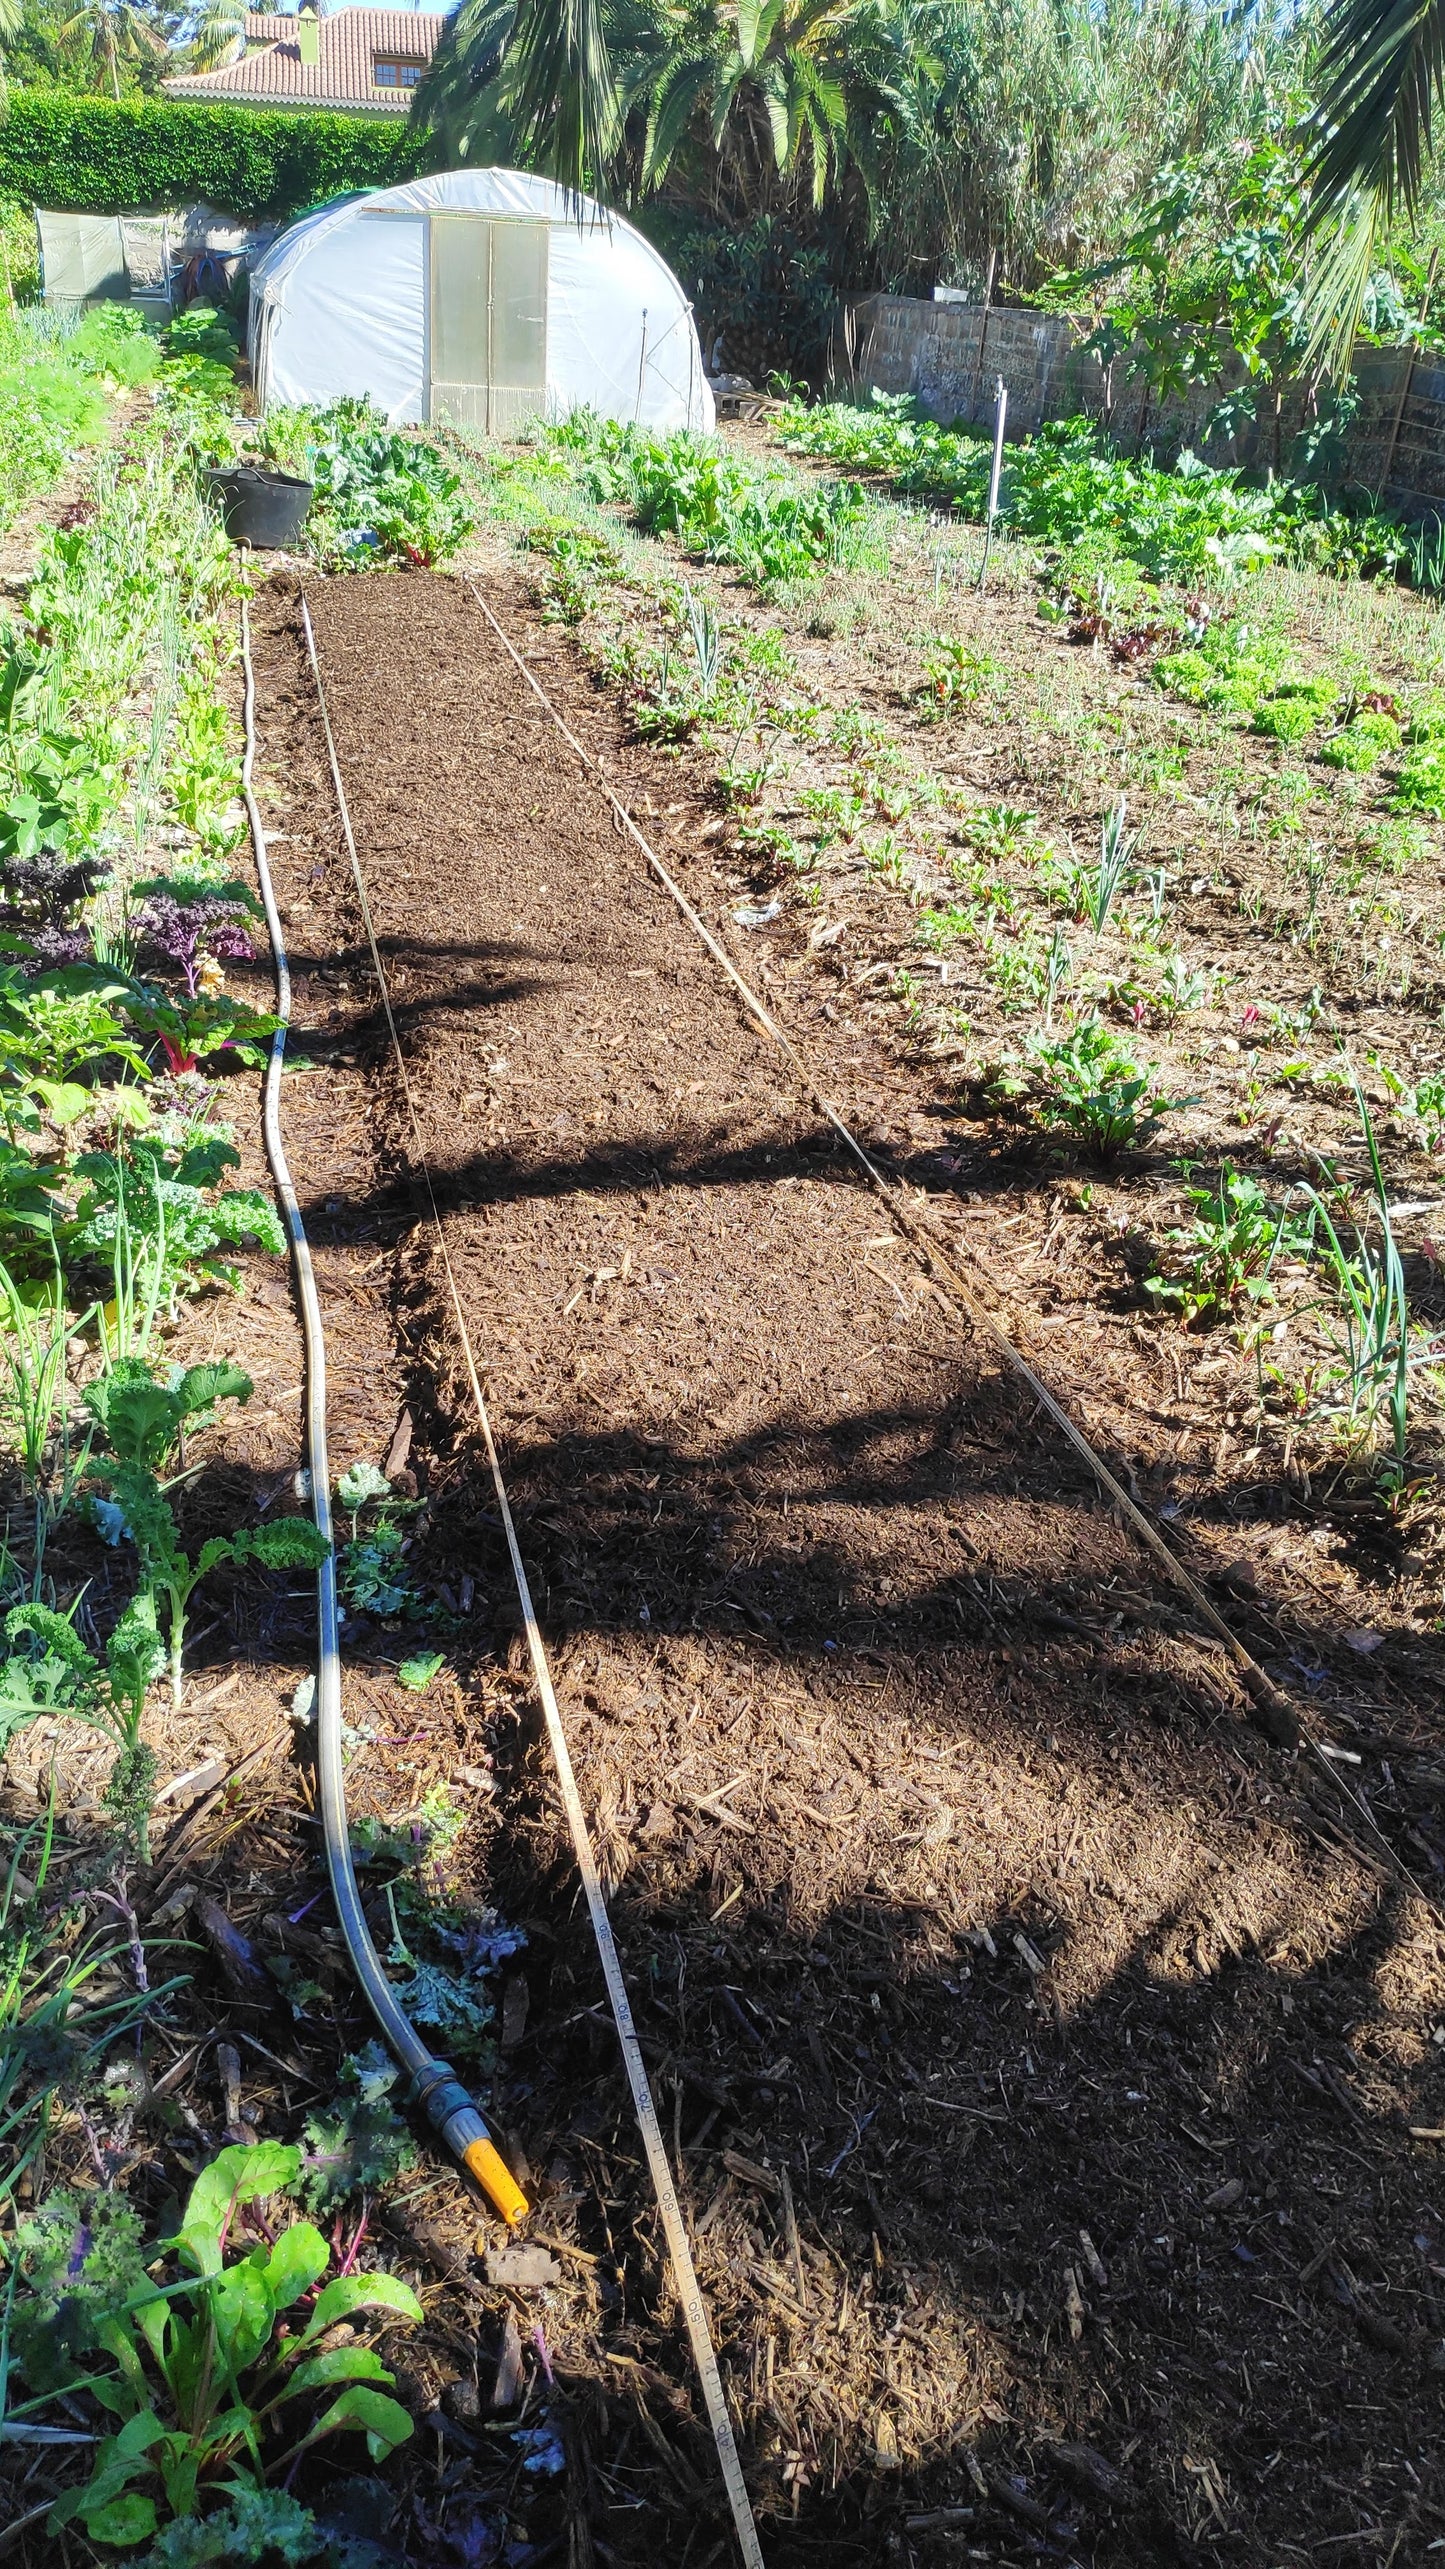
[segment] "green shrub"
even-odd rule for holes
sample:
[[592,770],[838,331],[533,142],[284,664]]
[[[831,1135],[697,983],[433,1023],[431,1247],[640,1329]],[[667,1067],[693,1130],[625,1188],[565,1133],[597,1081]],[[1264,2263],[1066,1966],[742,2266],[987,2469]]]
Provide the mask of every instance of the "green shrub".
[[434,165],[437,144],[406,119],[282,113],[178,100],[117,102],[58,91],[16,90],[0,127],[0,193],[57,209],[108,212],[201,198],[241,220],[290,215],[341,193],[397,184]]
[[719,329],[724,335],[724,365],[761,381],[770,368],[809,374],[820,364],[838,304],[824,251],[803,241],[778,215],[759,215],[744,226],[700,220],[692,208],[682,217],[674,209],[654,204],[634,219],[656,242],[692,297],[705,347]]

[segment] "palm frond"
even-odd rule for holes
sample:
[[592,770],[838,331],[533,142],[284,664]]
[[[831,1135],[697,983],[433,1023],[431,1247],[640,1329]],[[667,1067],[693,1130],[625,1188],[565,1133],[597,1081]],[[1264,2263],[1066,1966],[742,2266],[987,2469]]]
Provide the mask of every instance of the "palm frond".
[[1321,245],[1302,300],[1312,356],[1337,373],[1347,367],[1376,250],[1398,207],[1414,212],[1430,145],[1434,102],[1445,93],[1445,0],[1335,0],[1326,21],[1318,75],[1318,104],[1304,131],[1311,149],[1306,173],[1311,195],[1306,237]]
[[505,73],[517,139],[528,165],[557,180],[572,198],[580,198],[590,185],[603,184],[617,130],[617,101],[599,0],[522,0],[506,59]]

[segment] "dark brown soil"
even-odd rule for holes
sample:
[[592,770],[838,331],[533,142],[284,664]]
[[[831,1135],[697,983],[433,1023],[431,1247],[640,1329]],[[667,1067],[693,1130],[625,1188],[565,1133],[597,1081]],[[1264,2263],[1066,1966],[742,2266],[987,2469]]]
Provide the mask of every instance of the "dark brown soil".
[[[509,668],[459,585],[410,579],[328,585],[314,599],[325,677],[424,1127],[616,1910],[773,2558],[925,2556],[939,2536],[908,2517],[964,2506],[972,2556],[1283,2561],[1348,2537],[1419,2556],[1445,2521],[1427,2448],[1440,2248],[1431,2145],[1439,1974],[1434,1914],[1344,1847],[1237,1715],[1219,1656],[1191,1632],[1066,1455],[932,1295]],[[529,2017],[497,2104],[544,2196],[538,2223],[603,2260],[567,2269],[544,2324],[574,2401],[573,2542],[610,2560],[682,2549],[710,2471],[691,2392],[554,1796],[528,1731],[506,1776],[491,1855],[493,1896],[533,1927]],[[438,1541],[515,1655],[515,1615],[429,1244],[419,1231],[406,1261],[414,1399],[431,1390]],[[497,598],[537,668],[635,794],[660,784],[514,595]],[[818,1028],[827,1080],[849,1112],[908,1116],[897,1073],[865,1042]]]

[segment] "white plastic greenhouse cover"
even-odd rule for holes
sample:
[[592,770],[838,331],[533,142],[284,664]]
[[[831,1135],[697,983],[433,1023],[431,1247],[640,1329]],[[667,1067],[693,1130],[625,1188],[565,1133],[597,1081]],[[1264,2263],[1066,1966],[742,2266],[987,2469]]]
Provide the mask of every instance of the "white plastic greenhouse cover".
[[251,280],[251,343],[255,386],[261,406],[319,403],[343,396],[368,396],[396,425],[423,422],[429,415],[429,218],[435,214],[510,218],[548,223],[545,378],[535,406],[555,420],[580,407],[661,430],[712,428],[715,413],[689,304],[662,256],[632,226],[589,199],[572,200],[552,181],[495,167],[436,174],[322,209],[287,230],[257,262]]

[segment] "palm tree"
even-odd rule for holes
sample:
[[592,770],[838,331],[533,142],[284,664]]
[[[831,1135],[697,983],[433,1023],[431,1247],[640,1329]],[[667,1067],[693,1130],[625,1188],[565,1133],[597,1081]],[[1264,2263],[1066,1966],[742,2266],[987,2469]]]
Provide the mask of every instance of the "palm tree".
[[836,181],[880,100],[878,31],[893,0],[462,0],[415,95],[413,114],[438,129],[448,149],[473,158],[507,158],[552,176],[574,191],[628,183],[641,192],[657,191],[684,158],[693,179],[752,215],[778,191],[804,183],[816,207]]
[[0,0],[0,106],[5,102],[6,84],[4,45],[20,32],[24,19],[24,0]]
[[474,159],[506,158],[555,179],[573,196],[603,184],[620,130],[620,104],[599,0],[461,0],[413,97],[413,116],[438,128],[450,150]]
[[1306,128],[1311,205],[1308,232],[1320,248],[1319,263],[1308,282],[1306,300],[1316,347],[1337,368],[1347,363],[1376,252],[1398,208],[1412,216],[1419,199],[1424,160],[1430,145],[1433,100],[1445,92],[1445,0],[1331,0],[1317,72],[1318,105]]
[[169,51],[165,38],[136,0],[81,0],[81,4],[57,29],[62,45],[74,45],[77,51],[87,56],[108,78],[115,100],[121,98],[119,67],[122,61],[129,63],[145,58],[165,58]]
[[847,155],[851,98],[860,64],[862,21],[873,14],[871,0],[736,0],[732,8],[719,8],[714,0],[696,0],[669,13],[658,28],[658,40],[634,70],[627,101],[647,110],[640,183],[648,192],[662,185],[688,137],[705,134],[718,163],[754,212],[773,178],[788,179],[807,171],[812,204],[818,208]]
[[203,0],[189,52],[197,69],[208,70],[235,59],[242,49],[248,12],[247,0]]

